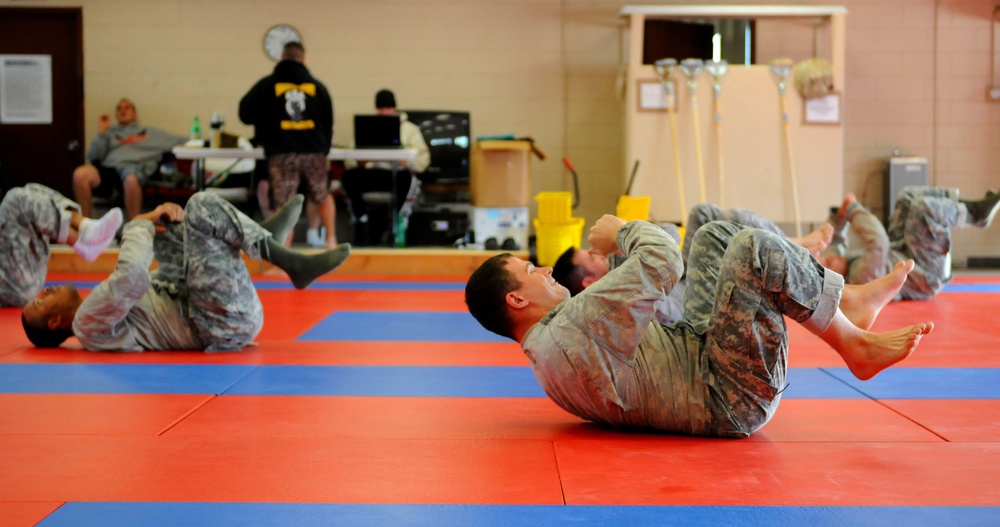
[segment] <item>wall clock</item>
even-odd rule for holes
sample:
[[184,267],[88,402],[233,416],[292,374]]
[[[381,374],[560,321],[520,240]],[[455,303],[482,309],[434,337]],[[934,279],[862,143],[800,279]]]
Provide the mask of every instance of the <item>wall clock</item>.
[[277,24],[267,30],[264,36],[263,43],[263,47],[266,55],[276,62],[280,60],[283,50],[285,44],[293,41],[302,42],[301,36],[298,30],[294,27],[288,24]]

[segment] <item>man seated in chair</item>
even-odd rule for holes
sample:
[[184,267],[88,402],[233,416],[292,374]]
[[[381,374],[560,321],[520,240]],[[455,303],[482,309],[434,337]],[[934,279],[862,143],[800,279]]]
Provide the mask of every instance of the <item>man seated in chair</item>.
[[[350,201],[356,226],[355,242],[361,244],[380,244],[382,235],[392,227],[383,228],[384,217],[372,217],[363,195],[370,192],[389,192],[392,187],[391,174],[391,165],[386,162],[356,162],[348,159],[345,163],[346,170],[341,179],[342,185]],[[410,187],[420,183],[413,176],[423,173],[431,163],[429,149],[418,126],[407,120],[407,115],[398,113],[395,97],[392,91],[384,89],[376,94],[375,101],[376,113],[380,115],[398,115],[400,120],[400,141],[403,148],[417,150],[417,157],[410,162],[400,162],[396,174],[394,202],[397,212],[415,191]]]
[[87,155],[88,163],[77,167],[73,174],[73,183],[76,202],[80,204],[81,214],[86,217],[91,217],[93,196],[112,197],[117,192],[123,193],[126,218],[133,218],[142,210],[143,184],[157,171],[163,155],[174,147],[184,143],[187,139],[138,124],[136,107],[130,99],[122,98],[117,105],[115,113],[117,124],[112,125],[110,115],[104,114],[99,117],[99,132],[90,145]]

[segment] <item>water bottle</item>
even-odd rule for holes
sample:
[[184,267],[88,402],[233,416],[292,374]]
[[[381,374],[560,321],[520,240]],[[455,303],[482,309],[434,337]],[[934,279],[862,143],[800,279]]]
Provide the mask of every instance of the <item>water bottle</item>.
[[408,214],[399,214],[397,217],[397,221],[394,244],[396,248],[401,248],[406,246],[406,233],[408,226]]
[[201,141],[202,137],[202,129],[199,117],[195,116],[190,127],[190,131],[189,140]]

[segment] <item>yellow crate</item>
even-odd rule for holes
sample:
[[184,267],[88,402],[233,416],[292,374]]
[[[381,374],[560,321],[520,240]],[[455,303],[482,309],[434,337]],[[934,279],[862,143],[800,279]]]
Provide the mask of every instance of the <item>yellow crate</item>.
[[541,192],[534,197],[538,204],[538,221],[543,224],[550,225],[563,225],[572,224],[575,220],[571,217],[572,203],[572,194],[569,192],[560,191],[556,192]]
[[627,222],[635,220],[648,220],[650,204],[650,196],[633,197],[627,196],[621,196],[617,202],[616,211],[617,216]]
[[572,222],[567,224],[557,225],[545,224],[536,219],[534,223],[536,234],[536,245],[537,261],[539,266],[552,266],[563,252],[570,247],[580,248],[584,224],[584,218],[571,218]]

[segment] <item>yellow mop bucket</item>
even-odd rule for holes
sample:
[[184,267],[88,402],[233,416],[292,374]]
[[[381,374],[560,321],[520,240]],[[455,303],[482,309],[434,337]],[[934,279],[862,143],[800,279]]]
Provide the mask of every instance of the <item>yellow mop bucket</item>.
[[536,249],[538,265],[545,267],[554,265],[561,254],[571,247],[581,248],[584,218],[570,218],[571,222],[564,224],[546,224],[536,219],[534,223],[536,234]]
[[574,223],[574,218],[571,218],[572,202],[572,196],[571,192],[556,191],[554,192],[542,192],[537,194],[535,198],[538,204],[538,222],[547,225],[564,225]]
[[619,198],[616,208],[616,216],[627,222],[635,220],[648,220],[650,204],[650,196],[633,197],[624,195]]

